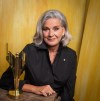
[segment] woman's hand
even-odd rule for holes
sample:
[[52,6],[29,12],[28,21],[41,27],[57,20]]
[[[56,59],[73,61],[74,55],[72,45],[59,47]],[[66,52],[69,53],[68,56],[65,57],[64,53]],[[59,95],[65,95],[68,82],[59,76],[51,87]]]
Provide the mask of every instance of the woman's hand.
[[54,94],[55,92],[51,87],[50,85],[46,85],[44,86],[35,86],[35,91],[34,89],[33,93],[45,96],[48,96]]
[[22,89],[22,90],[27,92],[31,92],[35,94],[46,96],[48,96],[54,94],[55,92],[51,87],[50,85],[38,86],[36,86],[28,84],[24,84],[23,88]]

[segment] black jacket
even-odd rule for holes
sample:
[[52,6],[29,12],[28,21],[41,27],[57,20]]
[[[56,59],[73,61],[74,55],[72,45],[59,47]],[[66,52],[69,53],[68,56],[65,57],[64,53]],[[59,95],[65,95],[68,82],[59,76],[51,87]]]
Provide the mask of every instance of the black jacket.
[[[49,53],[47,48],[45,44],[42,44],[38,46],[35,46],[33,43],[31,44],[26,45],[24,49],[23,50],[26,54],[26,63],[24,67],[25,73],[25,77],[23,81],[20,81],[20,89],[21,89],[24,83],[28,83],[34,85],[40,86],[45,85],[50,85],[61,97],[61,101],[73,101],[74,91],[76,76],[76,61],[77,59],[75,51],[71,49],[68,47],[63,47],[61,44],[60,46],[56,57],[52,65],[49,58]],[[0,87],[6,89],[12,89],[13,81],[13,74],[11,68],[7,68],[9,69],[2,75],[0,83]]]

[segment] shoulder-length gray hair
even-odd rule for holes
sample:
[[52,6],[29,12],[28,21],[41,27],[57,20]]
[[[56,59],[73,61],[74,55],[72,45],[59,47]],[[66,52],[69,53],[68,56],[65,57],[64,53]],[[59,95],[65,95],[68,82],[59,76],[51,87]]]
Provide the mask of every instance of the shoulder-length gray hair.
[[60,11],[56,10],[49,10],[45,12],[44,12],[42,16],[40,18],[37,23],[36,30],[36,32],[34,36],[33,41],[35,44],[36,45],[40,45],[43,41],[43,36],[42,29],[44,25],[45,21],[51,18],[59,18],[57,19],[61,20],[61,25],[65,28],[65,32],[63,37],[62,38],[61,42],[63,46],[66,46],[69,42],[71,40],[71,36],[68,30],[68,26],[66,18]]

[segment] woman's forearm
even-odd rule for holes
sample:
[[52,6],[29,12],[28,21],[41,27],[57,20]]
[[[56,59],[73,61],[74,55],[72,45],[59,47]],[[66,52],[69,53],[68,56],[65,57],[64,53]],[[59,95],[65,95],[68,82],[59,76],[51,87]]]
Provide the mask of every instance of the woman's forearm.
[[22,88],[22,91],[35,93],[36,89],[36,86],[29,84],[24,84]]
[[42,95],[46,96],[54,94],[55,92],[51,87],[50,85],[38,86],[33,85],[29,84],[24,84],[22,88],[22,91],[36,93],[34,94]]

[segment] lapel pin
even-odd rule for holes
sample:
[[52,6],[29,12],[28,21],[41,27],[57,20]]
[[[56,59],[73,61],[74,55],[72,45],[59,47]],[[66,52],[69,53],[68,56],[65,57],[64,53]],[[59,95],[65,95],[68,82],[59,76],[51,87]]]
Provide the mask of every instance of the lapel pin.
[[66,59],[63,59],[63,61],[66,61]]

